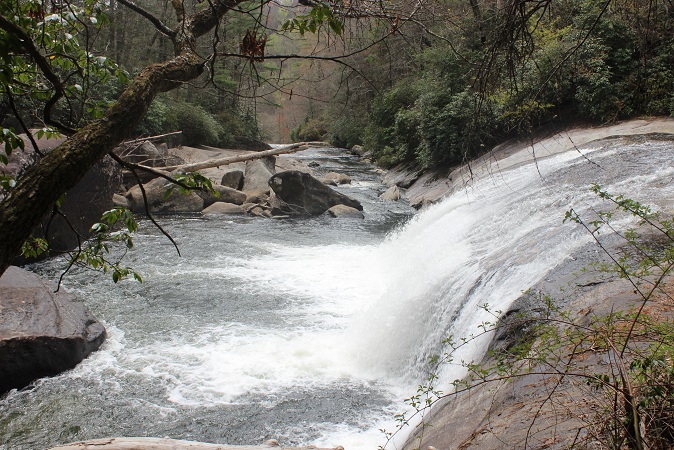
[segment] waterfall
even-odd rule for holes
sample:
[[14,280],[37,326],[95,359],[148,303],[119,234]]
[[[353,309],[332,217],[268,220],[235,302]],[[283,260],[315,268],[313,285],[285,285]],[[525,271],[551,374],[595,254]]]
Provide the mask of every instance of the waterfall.
[[[475,179],[463,189],[417,215],[409,224],[391,234],[373,253],[386,287],[351,324],[350,332],[354,336],[352,351],[358,361],[382,377],[400,377],[412,382],[421,380],[430,368],[426,367],[429,357],[442,353],[441,341],[451,335],[456,339],[479,333],[479,323],[494,320],[494,315],[480,307],[488,305],[489,310],[505,312],[514,301],[592,238],[576,224],[563,222],[565,212],[572,207],[589,217],[591,208],[608,208],[590,190],[591,183],[601,183],[610,193],[624,193],[640,201],[662,207],[668,206],[674,187],[671,182],[674,171],[671,163],[674,146],[668,142],[647,142],[638,144],[599,143],[583,150],[584,155],[572,150],[504,170]],[[488,345],[488,335],[459,350],[454,360],[478,361]],[[446,365],[440,372],[443,390],[451,381],[464,375],[463,368]],[[622,218],[623,226],[634,222],[629,218]]]

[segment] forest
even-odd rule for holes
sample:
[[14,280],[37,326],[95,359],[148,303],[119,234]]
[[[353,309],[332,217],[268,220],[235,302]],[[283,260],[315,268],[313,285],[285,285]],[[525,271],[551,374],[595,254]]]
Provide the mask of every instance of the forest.
[[[198,52],[208,66],[200,77],[156,98],[144,119],[130,132],[134,137],[183,130],[182,143],[235,147],[250,139],[278,142],[325,139],[342,148],[363,143],[380,164],[388,166],[413,159],[423,167],[456,164],[505,139],[546,126],[574,122],[605,123],[640,115],[669,115],[673,108],[673,5],[668,0],[531,0],[429,0],[420,2],[241,2],[235,14],[226,14],[210,37],[199,42]],[[56,131],[74,130],[102,115],[107,105],[117,98],[130,79],[148,64],[167,59],[174,51],[170,40],[149,22],[147,16],[170,25],[174,12],[168,1],[152,0],[141,5],[147,14],[140,14],[131,2],[69,1],[5,1],[2,13],[6,23],[2,36],[2,97],[0,115],[4,130],[23,130],[18,118],[31,128],[51,127]],[[23,50],[13,48],[10,24],[28,31],[59,81],[59,90]],[[195,1],[190,8],[205,9],[208,2]]]

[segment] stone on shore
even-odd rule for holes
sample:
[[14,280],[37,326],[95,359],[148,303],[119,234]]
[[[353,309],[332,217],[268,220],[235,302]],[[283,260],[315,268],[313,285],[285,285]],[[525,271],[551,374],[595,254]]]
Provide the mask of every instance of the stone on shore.
[[231,203],[221,202],[215,202],[203,210],[203,214],[210,215],[226,214],[233,215],[241,215],[246,214],[246,210],[240,205],[235,204]]
[[319,180],[306,173],[294,170],[279,173],[270,178],[269,185],[275,194],[276,204],[271,205],[285,214],[297,216],[305,215],[314,216],[322,214],[330,208],[336,205],[345,205],[362,211],[363,207],[358,201],[336,191],[327,186]]
[[[148,207],[151,213],[201,212],[204,207],[204,201],[197,193],[193,192],[181,194],[177,186],[173,185],[173,190],[169,197],[165,199],[165,194],[172,184],[163,178],[156,178],[144,185],[148,203]],[[135,213],[141,213],[145,212],[145,205],[140,187],[136,185],[127,192],[125,196],[129,202],[131,210]]]
[[346,184],[350,184],[352,181],[351,177],[345,174],[334,172],[329,172],[322,177],[321,180],[324,184],[334,186]]
[[211,187],[218,193],[218,197],[212,192],[199,190],[194,192],[204,200],[204,207],[207,207],[217,202],[234,203],[232,204],[240,205],[244,203],[247,197],[245,193],[230,187],[215,184]]
[[106,336],[105,329],[79,299],[61,289],[55,294],[53,286],[45,282],[37,275],[17,267],[10,266],[0,279],[0,292],[2,292],[2,301],[0,305],[0,362],[0,393],[6,392],[12,389],[25,387],[37,378],[54,375],[74,367],[91,353],[99,348]]
[[220,184],[223,186],[229,187],[233,189],[241,190],[243,188],[244,178],[244,172],[238,169],[225,172],[222,177]]

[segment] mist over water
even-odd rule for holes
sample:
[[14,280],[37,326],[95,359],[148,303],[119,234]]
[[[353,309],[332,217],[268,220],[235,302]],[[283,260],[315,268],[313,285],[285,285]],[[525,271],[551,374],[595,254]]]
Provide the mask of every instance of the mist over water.
[[[402,409],[401,399],[413,393],[432,367],[428,357],[442,352],[441,341],[449,335],[465,336],[475,332],[480,321],[493,319],[480,305],[503,311],[520,295],[591,239],[576,226],[562,223],[565,211],[572,206],[582,213],[600,204],[588,188],[593,181],[638,200],[650,199],[659,207],[671,206],[674,150],[670,142],[643,142],[632,144],[600,144],[584,150],[591,163],[574,150],[478,178],[449,198],[413,216],[405,205],[378,201],[378,194],[385,189],[367,166],[334,150],[304,152],[297,157],[317,160],[325,170],[348,171],[355,183],[341,190],[364,203],[365,221],[322,219],[275,221],[250,218],[166,218],[163,223],[181,245],[182,259],[149,223],[143,222],[128,264],[143,274],[144,283],[123,282],[118,285],[82,271],[66,278],[65,288],[83,298],[110,333],[105,346],[71,372],[38,382],[33,390],[11,393],[0,401],[0,447],[10,449],[33,449],[78,440],[109,436],[160,436],[229,444],[257,444],[275,437],[284,445],[312,444],[371,450],[383,443],[382,427],[392,429],[392,414]],[[480,339],[457,358],[477,359],[489,342]],[[441,384],[446,385],[463,373],[451,366],[440,368]],[[54,278],[59,273],[55,262],[31,268]]]

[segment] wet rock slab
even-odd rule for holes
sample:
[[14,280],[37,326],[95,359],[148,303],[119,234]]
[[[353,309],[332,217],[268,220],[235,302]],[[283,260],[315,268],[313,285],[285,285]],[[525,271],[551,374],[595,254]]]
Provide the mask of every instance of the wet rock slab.
[[57,293],[53,292],[55,288],[43,281],[39,276],[17,267],[9,267],[0,279],[0,362],[0,394],[12,389],[24,387],[37,378],[54,375],[74,367],[102,344],[106,335],[104,326],[97,321],[82,302],[62,289]]

